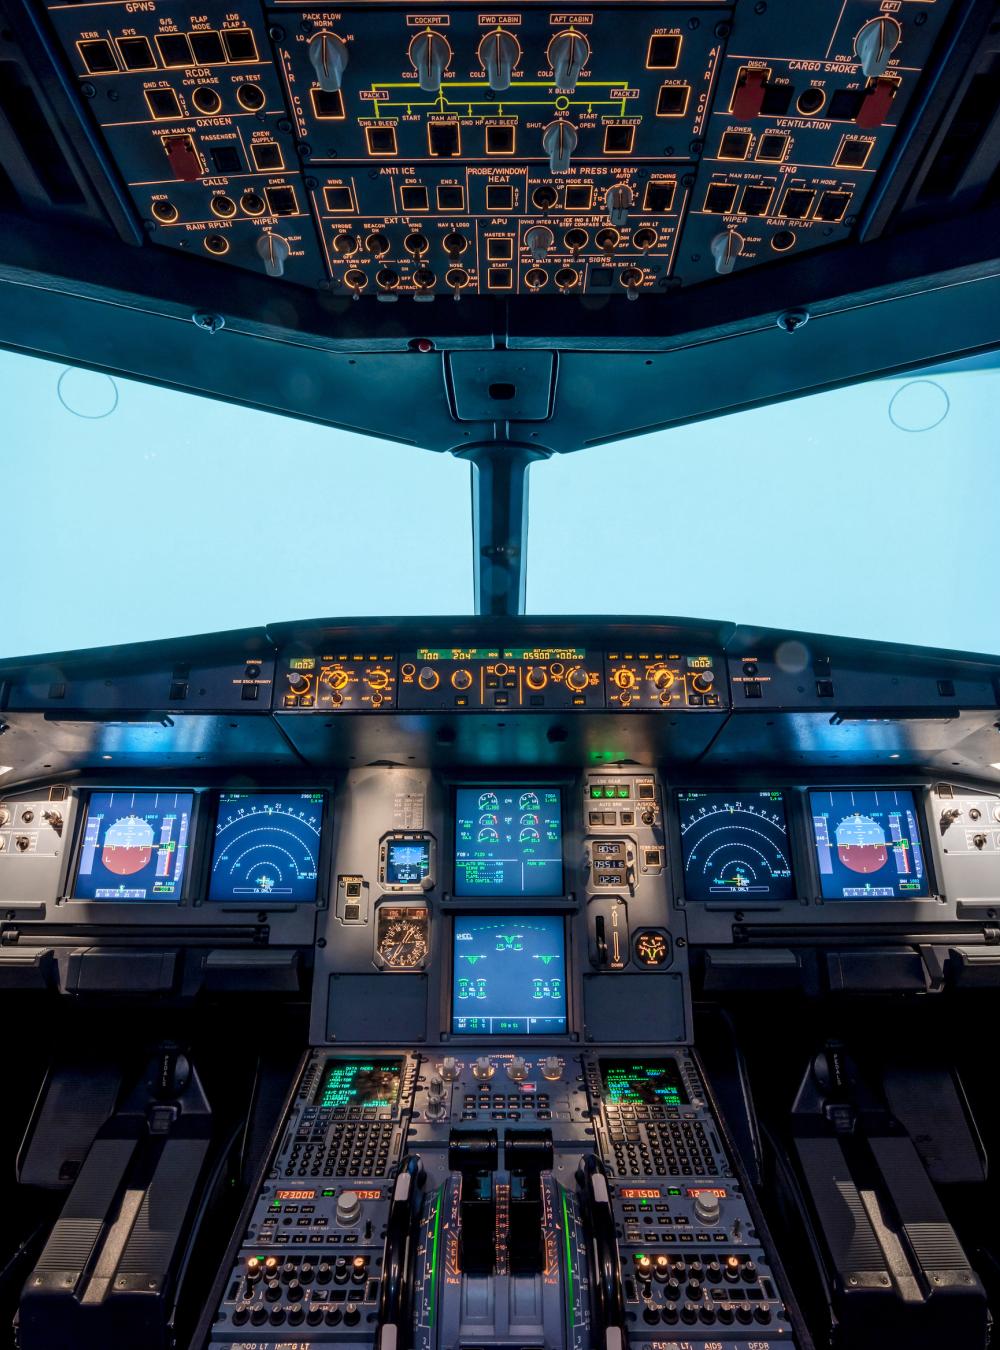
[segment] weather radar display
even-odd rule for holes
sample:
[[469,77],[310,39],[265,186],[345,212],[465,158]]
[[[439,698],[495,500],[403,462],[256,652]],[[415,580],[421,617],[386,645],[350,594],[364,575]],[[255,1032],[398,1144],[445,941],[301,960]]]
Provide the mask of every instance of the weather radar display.
[[524,786],[496,788],[461,787],[456,790],[455,892],[457,896],[522,896],[545,897],[562,895],[563,885],[561,801],[559,789]]
[[176,902],[180,900],[190,838],[193,797],[191,793],[125,791],[94,792],[89,796],[73,893],[73,898],[105,901]]
[[860,900],[886,900],[925,897],[929,892],[914,793],[907,789],[809,791],[815,850],[822,896],[827,899]]
[[220,794],[212,860],[209,899],[213,901],[257,900],[267,898],[289,902],[311,902],[316,901],[323,808],[323,792],[290,793],[252,793],[234,792]]
[[686,898],[690,901],[737,900],[749,902],[794,900],[795,896],[784,801],[779,790],[741,793],[684,792],[678,794],[680,815]]

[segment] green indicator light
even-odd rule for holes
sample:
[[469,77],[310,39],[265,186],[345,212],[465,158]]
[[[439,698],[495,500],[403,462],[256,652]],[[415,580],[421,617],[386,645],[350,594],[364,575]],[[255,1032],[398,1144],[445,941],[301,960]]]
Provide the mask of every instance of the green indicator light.
[[592,799],[599,799],[603,794],[603,790],[599,787],[592,786],[590,790],[590,795]]
[[335,1195],[335,1190],[325,1190],[321,1192],[323,1197],[331,1197]]
[[[441,1196],[439,1191],[437,1199],[432,1244],[431,1267],[427,1274],[433,1279],[436,1273],[437,1265],[439,1234],[441,1211]],[[433,1326],[436,1297],[436,1286],[432,1283],[430,1294],[428,1325]]]
[[572,1326],[574,1321],[574,1306],[575,1302],[573,1282],[570,1234],[570,1228],[565,1189],[562,1189],[561,1195],[566,1256],[567,1290],[568,1314],[569,1325]]
[[619,798],[628,798],[629,794],[629,789],[626,785],[625,787],[618,787],[617,794]]
[[681,1195],[681,1190],[678,1188],[668,1188],[668,1195],[675,1196]]

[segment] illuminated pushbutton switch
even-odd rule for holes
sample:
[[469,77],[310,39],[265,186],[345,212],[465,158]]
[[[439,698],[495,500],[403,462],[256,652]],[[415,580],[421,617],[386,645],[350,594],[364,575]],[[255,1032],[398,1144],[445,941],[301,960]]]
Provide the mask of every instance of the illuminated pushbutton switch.
[[451,49],[445,38],[439,33],[429,29],[414,36],[408,48],[408,56],[417,73],[420,87],[425,92],[436,93],[440,91],[443,75],[451,56]]
[[514,35],[506,30],[499,28],[497,30],[486,34],[480,42],[477,55],[487,76],[491,91],[504,92],[510,88],[513,72],[521,56],[520,46]]
[[437,671],[431,666],[424,666],[420,671],[417,678],[420,688],[426,691],[431,691],[437,688],[440,682],[440,677]]
[[362,1205],[357,1193],[352,1190],[345,1190],[338,1196],[336,1204],[336,1219],[338,1224],[344,1227],[354,1226],[360,1220],[362,1212]]
[[553,82],[561,91],[574,92],[578,81],[591,53],[591,47],[587,38],[581,33],[570,29],[556,35],[551,39],[547,51],[547,56],[553,71]]
[[895,19],[883,15],[871,19],[863,25],[856,35],[854,46],[855,53],[859,61],[863,75],[867,78],[874,78],[885,74],[894,51],[900,43],[902,35],[900,25]]
[[543,148],[549,159],[550,172],[554,173],[567,172],[570,168],[572,154],[577,146],[579,138],[575,126],[565,119],[561,118],[547,125],[543,132],[542,141]]
[[336,34],[323,30],[309,40],[307,51],[320,90],[327,92],[341,91],[343,74],[349,59],[347,46]]
[[468,690],[471,686],[473,682],[473,678],[472,674],[468,669],[460,668],[452,673],[451,678],[452,685],[456,690],[463,691]]

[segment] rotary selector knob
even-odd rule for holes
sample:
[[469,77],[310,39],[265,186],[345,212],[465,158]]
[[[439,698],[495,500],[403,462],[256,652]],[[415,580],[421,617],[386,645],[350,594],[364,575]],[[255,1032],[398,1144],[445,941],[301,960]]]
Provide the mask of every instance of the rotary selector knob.
[[560,118],[550,124],[544,129],[542,137],[542,146],[549,158],[550,169],[552,173],[568,172],[572,155],[577,146],[579,138],[575,126],[565,119]]
[[350,58],[347,47],[343,40],[335,34],[323,29],[309,40],[308,47],[308,55],[320,89],[326,92],[334,92],[341,90],[343,74]]
[[715,679],[714,671],[710,670],[701,670],[696,673],[692,680],[692,686],[699,692],[707,692],[713,687]]
[[628,214],[634,203],[634,198],[631,188],[625,184],[620,184],[610,187],[606,195],[605,202],[610,223],[613,227],[622,228],[627,224]]
[[426,691],[431,691],[437,688],[440,681],[440,677],[437,671],[433,667],[425,666],[420,671],[417,678],[420,688]]
[[4,826],[9,823],[10,817],[10,812],[8,808],[4,806],[0,806],[0,827]]
[[510,88],[513,71],[521,56],[520,45],[513,34],[502,28],[484,35],[479,45],[478,57],[488,78],[490,89],[496,92],[504,92]]
[[444,72],[451,55],[451,49],[445,38],[439,33],[432,30],[427,30],[416,35],[411,41],[408,51],[409,58],[417,72],[420,88],[426,92],[438,93],[440,89]]
[[553,36],[546,52],[553,71],[553,83],[561,90],[573,92],[591,53],[590,43],[584,35],[573,30],[568,30]]
[[563,1073],[563,1063],[557,1056],[548,1056],[542,1061],[541,1068],[542,1077],[549,1081],[559,1081]]
[[473,1075],[476,1079],[481,1081],[491,1079],[495,1073],[495,1069],[488,1056],[480,1056],[476,1061],[473,1067]]
[[855,39],[855,52],[860,64],[863,75],[868,78],[880,77],[886,72],[893,52],[899,46],[902,34],[900,25],[895,19],[883,16],[871,19],[861,27]]
[[719,1224],[721,1217],[721,1206],[719,1197],[708,1192],[701,1192],[695,1197],[694,1208],[695,1216],[699,1223],[709,1226],[715,1226]]
[[589,674],[585,668],[577,666],[570,669],[565,678],[567,686],[572,690],[576,692],[581,692],[587,689],[589,685]]
[[736,230],[727,230],[718,234],[711,240],[710,247],[717,274],[724,275],[731,273],[735,267],[736,259],[742,254],[744,239]]
[[534,259],[545,259],[548,249],[554,244],[554,235],[552,230],[546,226],[536,225],[528,229],[524,236],[524,242]]
[[510,1079],[515,1082],[521,1082],[525,1080],[527,1076],[527,1067],[525,1059],[522,1055],[515,1055],[508,1064],[507,1069],[507,1074]]
[[427,1114],[432,1117],[441,1117],[445,1112],[446,1106],[444,1082],[439,1076],[435,1076],[430,1079],[427,1097]]
[[448,1056],[443,1059],[440,1071],[441,1078],[445,1081],[450,1082],[455,1081],[459,1076],[459,1067],[456,1059],[452,1056]]
[[548,672],[544,667],[538,666],[533,666],[528,669],[525,676],[525,680],[529,688],[536,690],[541,690],[546,686],[548,679]]
[[454,688],[461,691],[468,690],[471,686],[473,682],[473,675],[468,669],[462,668],[453,672],[451,676],[451,682]]
[[355,1225],[361,1217],[362,1211],[362,1205],[357,1193],[351,1190],[345,1190],[338,1196],[336,1204],[336,1220],[339,1225],[346,1227]]
[[276,234],[271,231],[266,231],[259,238],[256,245],[257,254],[263,262],[266,275],[272,277],[283,277],[285,264],[290,255],[291,249],[289,243],[283,236]]

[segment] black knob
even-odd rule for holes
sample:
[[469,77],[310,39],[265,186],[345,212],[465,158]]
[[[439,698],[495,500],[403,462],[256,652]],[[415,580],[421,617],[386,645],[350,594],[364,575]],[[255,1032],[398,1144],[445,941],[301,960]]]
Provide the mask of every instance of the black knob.
[[660,1313],[658,1308],[652,1305],[647,1305],[643,1311],[643,1317],[644,1321],[651,1325],[656,1325],[660,1323]]
[[278,1326],[284,1324],[286,1317],[286,1313],[283,1307],[280,1306],[272,1308],[269,1317],[269,1321],[272,1326]]
[[266,1285],[265,1290],[265,1298],[272,1303],[281,1297],[281,1286],[279,1282],[275,1280],[269,1280]]
[[268,1318],[268,1311],[263,1305],[258,1305],[252,1310],[251,1317],[251,1323],[256,1326],[260,1326],[267,1322]]
[[661,1310],[661,1317],[663,1322],[669,1324],[677,1324],[679,1316],[677,1304],[671,1301],[666,1303]]
[[232,1315],[232,1322],[234,1325],[241,1326],[247,1323],[250,1317],[250,1309],[244,1306],[238,1306]]
[[308,1324],[312,1326],[318,1326],[323,1322],[324,1310],[321,1306],[314,1306],[309,1309],[306,1318]]
[[246,1273],[248,1281],[255,1282],[263,1276],[264,1272],[264,1263],[258,1258],[251,1258],[248,1264]]
[[671,1279],[664,1285],[664,1294],[665,1298],[671,1301],[677,1301],[680,1296],[680,1286],[677,1280]]
[[316,1279],[317,1283],[324,1284],[328,1283],[332,1277],[333,1269],[327,1262],[321,1262],[316,1271]]
[[342,1319],[342,1313],[339,1307],[334,1307],[327,1310],[325,1317],[326,1325],[331,1327],[339,1325]]
[[304,1290],[299,1280],[295,1280],[287,1286],[286,1297],[289,1303],[297,1303],[303,1298]]
[[707,1264],[705,1269],[708,1280],[713,1283],[719,1282],[722,1277],[722,1267],[720,1263],[717,1259],[713,1258]]
[[699,1309],[699,1317],[702,1323],[706,1325],[710,1325],[714,1324],[716,1317],[715,1308],[709,1304],[704,1304]]
[[772,1315],[769,1307],[765,1304],[758,1304],[754,1310],[754,1316],[756,1321],[762,1325],[766,1325],[770,1323]]
[[732,1308],[720,1304],[717,1310],[717,1316],[720,1323],[727,1325],[731,1325],[734,1321],[734,1314]]
[[346,1326],[356,1326],[360,1321],[361,1314],[359,1309],[356,1304],[347,1303],[344,1313],[344,1322]]
[[351,1280],[356,1283],[363,1283],[367,1276],[367,1257],[359,1256],[354,1258],[352,1265],[351,1276]]
[[702,1294],[702,1285],[700,1280],[696,1279],[692,1279],[687,1283],[685,1292],[688,1298],[694,1302],[698,1302],[701,1298]]
[[315,1272],[315,1268],[310,1261],[305,1261],[300,1268],[299,1275],[300,1282],[307,1283],[313,1279]]
[[757,1278],[757,1268],[753,1261],[749,1259],[743,1262],[741,1269],[741,1275],[744,1282],[751,1283],[755,1282]]
[[744,1302],[737,1305],[735,1310],[736,1318],[740,1323],[746,1325],[753,1321],[753,1307],[748,1303]]
[[287,1260],[281,1268],[281,1282],[287,1284],[297,1277],[298,1272],[298,1268],[297,1264]]
[[289,1310],[288,1321],[290,1325],[300,1325],[305,1319],[305,1311],[300,1305]]
[[681,1320],[687,1324],[694,1324],[698,1318],[698,1310],[696,1306],[686,1302],[681,1309]]

